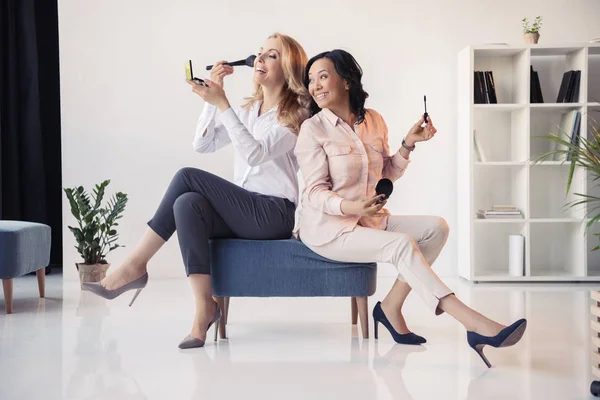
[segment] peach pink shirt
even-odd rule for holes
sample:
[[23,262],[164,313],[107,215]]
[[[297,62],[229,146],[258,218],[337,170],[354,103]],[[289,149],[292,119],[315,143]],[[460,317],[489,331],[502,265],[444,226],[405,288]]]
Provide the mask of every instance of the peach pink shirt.
[[392,157],[389,151],[387,127],[382,117],[374,110],[366,110],[364,121],[353,128],[327,108],[304,122],[300,130],[295,152],[305,184],[301,200],[302,206],[299,211],[296,236],[309,245],[317,246],[325,244],[360,225],[367,228],[386,229],[389,212],[384,208],[374,217],[361,217],[353,215],[344,215],[341,210],[342,200],[364,200],[375,195],[376,184],[382,178],[388,178],[393,182],[402,176],[409,163],[398,151]]

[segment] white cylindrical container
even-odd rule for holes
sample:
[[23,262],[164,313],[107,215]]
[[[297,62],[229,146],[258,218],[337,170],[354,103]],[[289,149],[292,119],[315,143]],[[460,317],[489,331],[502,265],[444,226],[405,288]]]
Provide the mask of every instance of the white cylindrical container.
[[517,277],[524,276],[524,254],[525,256],[524,236],[520,235],[509,235],[509,275]]

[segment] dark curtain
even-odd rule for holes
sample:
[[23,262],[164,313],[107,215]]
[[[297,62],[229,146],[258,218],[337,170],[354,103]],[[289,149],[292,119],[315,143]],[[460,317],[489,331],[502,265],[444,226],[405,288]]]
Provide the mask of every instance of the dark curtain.
[[0,215],[0,219],[29,221],[44,223],[52,227],[52,242],[51,265],[62,265],[62,210],[60,104],[59,73],[58,22],[57,0],[0,0]]

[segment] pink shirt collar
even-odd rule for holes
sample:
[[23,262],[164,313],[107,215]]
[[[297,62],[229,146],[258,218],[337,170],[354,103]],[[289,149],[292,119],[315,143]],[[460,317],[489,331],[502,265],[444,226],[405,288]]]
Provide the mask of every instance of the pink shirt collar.
[[326,118],[326,119],[330,121],[333,126],[334,126],[338,125],[336,124],[342,119],[339,117],[335,114],[329,109],[327,108],[325,108],[321,111]]

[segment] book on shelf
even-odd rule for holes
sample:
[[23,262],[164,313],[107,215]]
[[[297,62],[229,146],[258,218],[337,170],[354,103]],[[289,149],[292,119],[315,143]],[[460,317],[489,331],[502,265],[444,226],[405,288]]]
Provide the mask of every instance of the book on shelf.
[[544,103],[538,72],[533,69],[533,66],[530,66],[530,103]]
[[[579,142],[581,118],[581,112],[575,110],[563,113],[559,127],[559,131],[556,136],[565,141],[568,141],[576,146]],[[562,150],[568,153],[554,154],[552,158],[556,161],[570,161],[570,156],[571,152],[569,147],[565,144],[554,142],[554,150]]]
[[474,148],[476,156],[478,162],[487,162],[487,160],[484,152],[480,142],[478,140],[476,136],[476,130],[474,130],[473,133]]
[[564,73],[559,91],[556,102],[559,103],[569,103],[578,102],[579,98],[580,85],[581,77],[581,70],[571,70]]
[[508,205],[493,205],[491,210],[494,211],[517,211],[517,207],[516,206]]
[[504,209],[498,209],[494,210],[493,208],[489,210],[477,209],[477,217],[480,219],[503,219],[501,218],[510,219],[514,219],[523,218],[522,212],[516,208]]
[[482,82],[480,81],[478,71],[474,71],[474,103],[477,104],[483,104],[484,102],[483,96],[484,90],[483,85],[482,87]]
[[[577,146],[579,143],[580,130],[581,118],[581,114],[578,110],[577,113],[575,123],[573,130],[571,134],[571,141],[572,145]],[[567,153],[567,161],[571,161],[571,157],[572,151],[570,148],[568,155]]]
[[498,104],[496,93],[494,80],[492,71],[474,71],[474,100],[475,104]]

